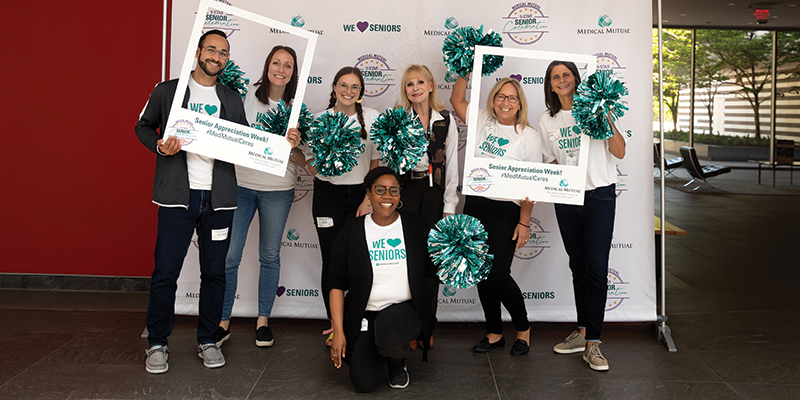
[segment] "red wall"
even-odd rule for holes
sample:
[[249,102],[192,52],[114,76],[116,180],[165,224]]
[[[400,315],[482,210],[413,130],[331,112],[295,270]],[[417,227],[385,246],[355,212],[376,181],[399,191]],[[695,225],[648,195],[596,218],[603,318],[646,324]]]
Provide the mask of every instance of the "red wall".
[[3,53],[5,82],[1,96],[3,149],[0,200],[1,239],[0,273],[27,273],[135,276],[149,276],[152,271],[157,209],[151,202],[154,155],[142,146],[136,137],[133,128],[152,88],[161,78],[162,0],[144,0],[125,2],[91,0],[76,2],[46,0],[34,2],[14,1],[4,5]]

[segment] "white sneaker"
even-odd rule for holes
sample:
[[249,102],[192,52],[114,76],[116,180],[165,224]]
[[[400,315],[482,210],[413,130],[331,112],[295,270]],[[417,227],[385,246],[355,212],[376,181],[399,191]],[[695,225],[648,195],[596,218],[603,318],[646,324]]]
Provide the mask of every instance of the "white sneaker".
[[217,368],[221,367],[225,365],[225,359],[219,347],[216,343],[208,343],[206,344],[199,345],[198,351],[198,355],[203,361],[204,365],[208,368]]

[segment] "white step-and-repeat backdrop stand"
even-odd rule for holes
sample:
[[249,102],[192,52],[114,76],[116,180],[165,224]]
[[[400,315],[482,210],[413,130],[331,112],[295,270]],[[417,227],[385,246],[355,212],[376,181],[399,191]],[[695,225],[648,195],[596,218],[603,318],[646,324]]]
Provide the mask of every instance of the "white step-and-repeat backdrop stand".
[[[595,56],[598,68],[612,69],[631,91],[627,99],[630,109],[620,122],[631,133],[626,156],[618,165],[617,214],[608,275],[607,321],[655,321],[656,315],[653,220],[653,183],[651,173],[652,121],[651,2],[627,0],[585,2],[576,0],[531,2],[462,0],[458,1],[306,1],[277,3],[255,0],[231,0],[224,3],[319,34],[304,103],[315,113],[327,108],[333,76],[343,66],[357,66],[365,72],[367,94],[363,106],[383,111],[399,102],[403,69],[410,64],[425,64],[431,69],[438,87],[438,97],[446,102],[456,76],[449,74],[442,61],[442,40],[455,28],[465,26],[481,27],[501,33],[505,47]],[[552,204],[538,203],[533,211],[530,243],[518,251],[511,271],[525,295],[529,318],[533,321],[576,321],[568,259],[562,244]],[[301,170],[291,211],[282,239],[281,276],[272,317],[325,318],[320,282],[321,263],[315,228],[311,216],[313,177]],[[265,58],[274,45],[290,45],[302,56],[306,40],[230,15],[219,13],[207,19],[205,29],[221,29],[229,34],[232,58],[252,82],[260,79]],[[543,84],[547,60],[536,61],[510,59],[483,85],[481,107],[495,77],[511,76],[521,81],[529,102],[529,117],[533,126],[544,111]],[[257,315],[258,218],[253,220],[239,273],[239,287],[232,315],[253,317]],[[482,321],[483,317],[476,289],[458,290],[442,285],[439,295],[439,321]],[[172,7],[170,76],[178,77],[199,1],[175,1]],[[196,314],[200,280],[197,248],[192,245],[179,280],[176,313]],[[461,167],[467,126],[459,120]]]

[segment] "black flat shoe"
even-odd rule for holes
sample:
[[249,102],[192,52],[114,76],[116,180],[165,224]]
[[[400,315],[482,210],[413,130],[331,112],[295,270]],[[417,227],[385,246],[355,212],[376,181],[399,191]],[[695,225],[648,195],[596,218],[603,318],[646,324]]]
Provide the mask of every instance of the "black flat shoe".
[[505,343],[504,337],[494,343],[490,343],[488,338],[484,337],[478,344],[473,347],[473,352],[481,353],[485,353],[500,348],[504,347]]
[[510,353],[512,356],[515,355],[523,355],[528,353],[530,347],[528,343],[521,339],[517,339],[514,343],[511,349]]

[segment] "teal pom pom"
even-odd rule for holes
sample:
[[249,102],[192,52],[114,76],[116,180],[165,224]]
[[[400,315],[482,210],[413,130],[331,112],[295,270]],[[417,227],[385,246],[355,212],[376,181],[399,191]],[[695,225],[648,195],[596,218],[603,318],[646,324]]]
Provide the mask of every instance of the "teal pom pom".
[[[483,25],[478,29],[471,27],[461,27],[456,29],[444,39],[442,52],[444,62],[448,69],[460,76],[465,77],[472,72],[475,49],[476,45],[490,46],[495,47],[502,47],[502,39],[500,35],[490,29],[486,34],[483,34]],[[503,56],[485,55],[483,60],[482,71],[482,76],[488,76],[502,66],[504,60]]]
[[244,73],[233,61],[229,59],[224,68],[219,75],[219,79],[221,83],[238,93],[243,99],[247,92],[247,86],[250,80],[243,77]]
[[[276,107],[259,116],[257,128],[269,132],[283,136],[285,136],[288,129],[288,122],[292,107],[290,104],[287,108],[285,101],[280,100]],[[302,141],[308,140],[308,132],[314,119],[312,114],[308,109],[306,105],[302,103],[297,128],[301,134]]]
[[577,93],[573,96],[572,115],[582,133],[593,139],[603,140],[611,137],[614,133],[613,129],[605,116],[607,114],[614,120],[623,116],[628,109],[626,102],[619,99],[628,94],[628,90],[619,80],[615,79],[612,70],[599,70],[581,82],[577,89]]
[[440,220],[429,233],[428,240],[428,251],[433,262],[438,268],[437,274],[442,282],[452,287],[464,289],[474,286],[488,277],[492,265],[493,255],[488,254],[489,248],[487,243],[488,235],[481,223],[475,218],[467,215],[454,214]]
[[425,131],[419,120],[406,110],[398,107],[389,109],[380,114],[373,123],[370,132],[371,139],[375,141],[377,149],[383,154],[382,160],[389,167],[399,174],[403,174],[415,167],[427,151],[428,141],[425,135]]
[[349,118],[343,112],[326,112],[321,115],[312,123],[308,141],[311,150],[316,154],[312,164],[322,176],[339,176],[350,171],[357,163],[358,156],[365,151],[365,146],[360,139],[360,128],[353,127],[354,121],[348,122]]

